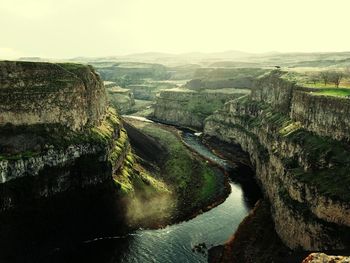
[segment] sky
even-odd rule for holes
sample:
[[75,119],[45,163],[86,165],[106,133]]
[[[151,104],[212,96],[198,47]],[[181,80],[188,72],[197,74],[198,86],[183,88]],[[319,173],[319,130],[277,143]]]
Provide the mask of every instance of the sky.
[[237,50],[255,53],[275,51],[284,52],[305,52],[350,51],[350,36],[349,32],[350,22],[350,0],[344,0],[0,0],[0,58],[8,59],[26,56],[36,56],[48,58],[69,58],[81,56],[91,57],[121,55],[132,53],[153,52],[181,53],[190,52],[217,52],[229,50]]

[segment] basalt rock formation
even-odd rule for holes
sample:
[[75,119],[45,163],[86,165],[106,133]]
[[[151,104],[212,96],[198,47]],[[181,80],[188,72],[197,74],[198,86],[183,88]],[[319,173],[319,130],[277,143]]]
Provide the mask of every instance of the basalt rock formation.
[[350,208],[349,181],[350,162],[348,138],[349,132],[348,99],[323,97],[314,95],[307,89],[299,87],[283,77],[283,73],[279,71],[274,71],[260,78],[253,89],[251,95],[226,103],[223,109],[206,119],[204,131],[207,135],[214,136],[228,142],[238,144],[250,155],[250,159],[256,171],[256,177],[266,197],[271,202],[271,210],[276,232],[285,244],[292,249],[315,250],[346,249],[350,248]]
[[7,124],[17,125],[58,124],[66,126],[73,130],[82,130],[85,125],[93,125],[98,124],[103,117],[107,106],[105,90],[100,78],[91,67],[77,64],[60,64],[4,61],[0,63],[0,125],[3,126]]
[[128,113],[135,104],[134,95],[132,91],[128,89],[122,88],[118,86],[113,82],[105,82],[105,86],[107,90],[109,100],[112,106],[117,109],[120,114]]
[[171,89],[162,91],[156,99],[156,103],[154,106],[154,111],[153,118],[163,122],[199,129],[203,129],[204,120],[216,110],[220,109],[224,104],[228,100],[240,97],[249,93],[249,90],[243,89],[231,89],[230,91],[216,90],[208,90],[198,91],[183,89]]
[[102,81],[92,67],[78,64],[61,64],[5,61],[0,63],[0,162],[0,212],[21,208],[29,208],[42,201],[66,194],[102,187],[111,192],[123,190],[122,184],[130,181],[129,175],[121,176],[127,157],[132,158],[128,138],[117,112],[107,107],[106,91]]

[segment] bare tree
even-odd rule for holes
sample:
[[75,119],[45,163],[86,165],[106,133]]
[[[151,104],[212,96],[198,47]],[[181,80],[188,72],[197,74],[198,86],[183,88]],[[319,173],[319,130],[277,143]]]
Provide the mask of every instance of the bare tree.
[[341,81],[344,76],[344,73],[340,71],[333,71],[335,72],[331,72],[329,76],[329,81],[335,84],[336,87],[338,88]]
[[320,78],[319,74],[316,74],[315,73],[311,74],[308,78],[315,86],[316,84],[320,79]]
[[320,77],[323,81],[325,86],[329,83],[330,79],[330,77],[331,73],[328,71],[323,71],[320,73]]

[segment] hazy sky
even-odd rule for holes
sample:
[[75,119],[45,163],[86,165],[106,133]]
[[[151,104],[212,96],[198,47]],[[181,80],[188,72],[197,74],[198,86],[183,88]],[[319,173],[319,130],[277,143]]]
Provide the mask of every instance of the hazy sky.
[[195,51],[208,52],[231,50],[239,50],[251,52],[282,51],[341,51],[350,50],[350,0],[93,0],[0,0],[0,58],[12,58],[20,56],[36,56],[62,58],[81,56],[93,56],[120,55],[129,53],[154,51],[178,53]]

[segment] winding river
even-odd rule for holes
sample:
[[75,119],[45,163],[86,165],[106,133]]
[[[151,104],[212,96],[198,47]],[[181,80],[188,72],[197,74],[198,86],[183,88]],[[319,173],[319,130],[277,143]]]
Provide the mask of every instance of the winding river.
[[[223,203],[212,209],[190,220],[169,226],[163,229],[151,230],[140,229],[127,234],[112,236],[102,233],[99,228],[106,228],[108,234],[109,226],[100,221],[102,216],[113,221],[113,216],[90,213],[83,218],[76,215],[77,211],[71,211],[64,221],[55,216],[45,224],[45,218],[36,218],[18,217],[19,224],[13,224],[12,220],[5,221],[0,230],[7,230],[3,244],[10,247],[0,247],[0,251],[9,252],[0,257],[20,259],[20,260],[9,260],[4,262],[48,262],[52,263],[59,262],[84,262],[113,263],[122,262],[126,263],[171,262],[207,262],[207,251],[210,247],[224,243],[229,238],[252,207],[258,197],[256,188],[251,183],[233,182],[238,177],[245,177],[244,173],[240,175],[231,172],[230,177],[231,193]],[[220,166],[230,173],[230,167],[229,163],[211,152],[192,131],[182,129],[182,136],[183,142],[194,151]],[[84,231],[90,227],[95,234],[89,235],[94,237],[75,243],[74,240],[84,240]],[[18,254],[16,247],[22,248],[22,240],[29,247]],[[200,243],[203,249],[195,251]],[[77,224],[81,226],[81,230],[76,230]],[[71,223],[75,216],[79,219]],[[74,239],[73,233],[79,236]],[[62,225],[65,231],[60,231]],[[89,208],[94,204],[89,203]]]
[[[98,262],[131,262],[160,262],[164,263],[169,262],[207,262],[207,252],[205,248],[200,252],[195,252],[193,248],[197,245],[205,243],[205,247],[208,248],[225,242],[235,230],[251,208],[249,204],[255,203],[255,197],[248,192],[238,183],[230,181],[231,193],[223,203],[207,212],[203,213],[192,219],[181,223],[168,226],[164,229],[152,230],[145,230],[141,229],[124,236],[109,237],[86,241],[82,249],[81,254],[97,256],[100,260],[105,255],[108,248],[108,256],[105,261]],[[228,167],[228,163],[224,160],[212,153],[206,146],[202,144],[199,138],[189,131],[184,130],[182,134],[183,141],[190,147],[198,153],[223,167]]]

